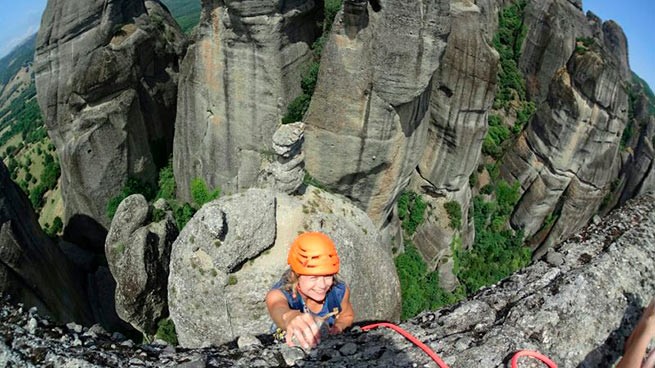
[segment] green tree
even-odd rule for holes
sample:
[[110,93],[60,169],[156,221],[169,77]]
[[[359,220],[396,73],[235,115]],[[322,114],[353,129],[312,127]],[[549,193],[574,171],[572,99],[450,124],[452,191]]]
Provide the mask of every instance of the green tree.
[[191,196],[194,202],[199,208],[206,203],[219,197],[220,193],[220,188],[217,188],[210,192],[206,184],[202,179],[198,178],[194,178],[191,182],[190,186]]

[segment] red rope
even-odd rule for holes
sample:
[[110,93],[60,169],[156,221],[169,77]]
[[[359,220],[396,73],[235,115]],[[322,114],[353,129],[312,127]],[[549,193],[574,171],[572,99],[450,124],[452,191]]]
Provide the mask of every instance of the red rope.
[[425,344],[409,333],[403,329],[396,325],[389,323],[381,322],[383,323],[376,323],[364,326],[362,328],[363,331],[367,331],[374,328],[379,327],[386,327],[391,329],[399,333],[420,348],[434,360],[440,368],[449,368],[441,359],[438,355]]
[[[406,338],[420,348],[433,359],[434,362],[441,368],[449,368],[438,355],[425,344],[405,330],[398,326],[390,323],[382,322],[367,325],[360,328],[364,331],[368,331],[374,328],[381,327],[387,327],[397,332]],[[518,359],[523,356],[525,356],[537,359],[544,363],[550,368],[557,368],[557,366],[554,362],[544,355],[536,351],[526,350],[520,350],[514,354],[511,360],[511,368],[518,368]]]
[[514,354],[511,360],[511,368],[518,368],[518,359],[522,356],[526,356],[534,358],[539,360],[544,363],[550,368],[557,368],[557,366],[554,362],[544,355],[536,351],[526,350],[520,350]]

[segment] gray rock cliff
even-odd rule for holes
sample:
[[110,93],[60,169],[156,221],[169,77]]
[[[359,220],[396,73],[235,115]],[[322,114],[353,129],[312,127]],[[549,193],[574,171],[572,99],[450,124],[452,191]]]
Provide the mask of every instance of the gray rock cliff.
[[[613,180],[618,177],[619,163],[619,144],[627,119],[628,101],[621,64],[610,54],[610,50],[596,39],[572,54],[566,66],[559,69],[550,82],[547,98],[538,107],[536,113],[503,161],[501,175],[509,182],[520,181],[522,196],[513,213],[511,222],[514,229],[523,228],[527,237],[540,232],[545,240],[536,246],[536,256],[544,254],[546,250],[563,240],[585,225],[598,209]],[[547,215],[555,218],[551,226],[543,226]]]
[[178,60],[184,51],[184,37],[168,12],[156,1],[105,1],[51,0],[47,4],[38,36],[34,67],[38,99],[50,137],[56,146],[62,169],[62,194],[65,205],[65,223],[74,215],[88,216],[106,228],[110,225],[105,211],[108,201],[119,193],[130,176],[145,182],[155,183],[158,166],[162,166],[172,150],[174,121],[176,108]]
[[450,28],[449,1],[422,2],[401,0],[385,1],[381,8],[378,2],[346,0],[341,11],[336,18],[328,41],[323,51],[317,85],[306,117],[305,150],[307,170],[312,176],[332,190],[347,196],[370,216],[376,226],[381,227],[391,213],[395,200],[405,186],[419,161],[427,143],[431,85],[433,75],[439,66]]
[[211,188],[220,187],[225,194],[234,193],[256,186],[258,175],[269,154],[273,153],[272,138],[290,101],[300,93],[301,74],[307,69],[312,56],[310,45],[318,38],[320,30],[317,26],[322,17],[322,3],[311,0],[297,1],[214,1],[203,1],[201,20],[196,31],[195,42],[190,46],[181,70],[174,148],[174,168],[179,197],[186,200],[190,198],[190,181],[201,177]]
[[11,181],[8,170],[0,160],[0,292],[12,294],[16,300],[31,306],[37,306],[42,312],[61,322],[80,321],[88,324],[94,320],[92,311],[87,300],[83,272],[75,268],[52,240],[41,230],[36,216],[27,197],[17,185]]
[[[418,164],[416,176],[412,179],[413,187],[429,204],[426,221],[418,229],[413,241],[432,269],[441,264],[440,269],[452,279],[452,262],[447,262],[452,255],[451,245],[455,231],[449,227],[449,218],[443,207],[446,202],[456,200],[460,205],[463,213],[467,213],[470,205],[471,195],[468,178],[478,166],[483,138],[487,131],[487,116],[495,94],[498,65],[498,55],[486,41],[483,34],[483,15],[480,8],[466,1],[451,1],[451,31],[443,57],[432,83],[430,102],[430,116],[426,147]],[[474,231],[466,216],[462,216],[461,236],[464,248],[468,248],[474,236]],[[454,285],[443,285],[450,289]]]

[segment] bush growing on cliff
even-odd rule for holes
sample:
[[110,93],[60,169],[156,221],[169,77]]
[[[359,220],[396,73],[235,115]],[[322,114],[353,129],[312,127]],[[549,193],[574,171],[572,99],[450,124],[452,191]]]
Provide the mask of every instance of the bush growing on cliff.
[[411,191],[406,191],[401,194],[397,202],[398,215],[406,234],[409,236],[413,235],[417,228],[424,220],[424,213],[427,206],[426,202],[424,202],[421,196]]
[[170,159],[167,165],[160,170],[158,184],[159,188],[156,198],[162,198],[168,201],[174,200],[176,197],[176,185],[172,165],[172,159]]
[[515,232],[507,227],[507,223],[519,198],[519,185],[517,181],[512,186],[501,180],[494,187],[495,200],[486,201],[480,196],[474,197],[473,210],[473,216],[476,234],[473,246],[470,250],[455,249],[456,274],[461,283],[465,286],[467,294],[473,293],[482,287],[493,284],[530,263],[531,253],[530,248],[523,246],[523,234],[522,230]]
[[119,194],[111,199],[110,200],[107,205],[106,213],[109,219],[113,219],[117,209],[120,204],[124,199],[133,194],[141,194],[149,201],[153,199],[155,195],[155,188],[151,185],[142,181],[137,178],[132,177],[128,178],[127,182]]
[[324,45],[329,35],[333,21],[336,15],[341,8],[343,0],[328,0],[324,2],[324,17],[322,35],[313,43],[311,47],[313,55],[313,61],[306,72],[302,76],[301,85],[302,93],[288,104],[286,115],[282,118],[282,124],[288,124],[303,120],[304,116],[308,109],[311,101],[317,80],[320,66],[320,59]]
[[202,207],[204,204],[215,199],[219,197],[220,193],[220,188],[217,188],[212,191],[209,190],[205,181],[199,178],[194,178],[191,182],[190,186],[191,196],[194,202],[198,208]]
[[158,328],[156,332],[155,337],[164,341],[174,346],[178,345],[178,341],[175,327],[174,322],[170,318],[166,318],[158,321]]
[[405,252],[396,257],[395,264],[401,287],[402,306],[401,319],[404,320],[415,316],[422,311],[429,309],[436,309],[455,302],[463,297],[461,290],[454,293],[447,292],[439,286],[439,278],[437,272],[428,272],[427,267],[424,261],[415,246],[410,242],[406,242],[405,247]]
[[450,228],[457,230],[461,228],[461,221],[462,213],[460,204],[456,201],[450,201],[444,204],[445,209],[448,214],[450,221]]
[[520,50],[527,31],[522,19],[527,2],[526,0],[520,0],[502,9],[499,14],[499,21],[498,30],[493,39],[493,46],[499,53],[501,67],[498,74],[498,89],[494,103],[494,108],[499,109],[508,107],[510,101],[517,99],[523,101],[525,100],[525,83],[521,74],[518,68],[518,63],[520,56]]

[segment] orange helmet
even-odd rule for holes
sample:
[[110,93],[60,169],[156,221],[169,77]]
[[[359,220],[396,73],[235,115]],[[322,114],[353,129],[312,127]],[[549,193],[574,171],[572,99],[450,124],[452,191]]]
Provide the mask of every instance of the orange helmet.
[[339,260],[334,243],[328,236],[320,232],[307,232],[299,235],[294,241],[289,251],[287,261],[293,271],[300,275],[329,275],[338,273],[339,269]]

